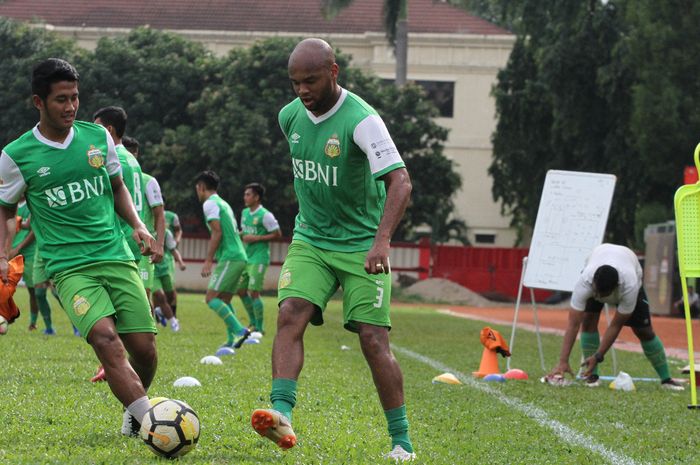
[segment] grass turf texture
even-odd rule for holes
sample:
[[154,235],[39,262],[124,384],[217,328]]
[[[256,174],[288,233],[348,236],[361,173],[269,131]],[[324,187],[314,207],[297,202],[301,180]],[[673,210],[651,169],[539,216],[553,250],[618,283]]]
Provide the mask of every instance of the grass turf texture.
[[[381,455],[389,450],[385,421],[356,336],[342,329],[340,303],[333,300],[326,314],[326,326],[308,328],[306,335],[306,363],[299,382],[298,403],[293,421],[300,443],[286,453],[253,432],[248,423],[252,409],[269,406],[270,356],[276,309],[273,299],[265,299],[268,331],[261,345],[246,345],[221,366],[200,365],[199,358],[213,353],[225,339],[223,323],[205,306],[202,295],[180,294],[178,310],[183,331],[176,334],[164,328],[158,337],[159,369],[149,395],[185,400],[198,412],[203,426],[199,446],[181,462],[196,464],[248,464],[271,463],[308,464],[362,464],[383,463]],[[519,463],[536,464],[607,463],[604,457],[566,441],[539,422],[495,399],[499,394],[539,408],[551,419],[638,463],[696,463],[700,412],[686,410],[689,394],[663,391],[657,383],[637,382],[637,391],[630,393],[576,386],[561,388],[542,385],[534,334],[519,330],[513,366],[526,370],[532,379],[489,385],[495,395],[467,385],[455,386],[430,384],[440,371],[396,349],[403,370],[411,433],[420,463]],[[60,309],[53,313],[58,336],[48,337],[39,332],[27,333],[28,311],[0,339],[3,363],[0,387],[2,402],[0,409],[0,463],[25,464],[48,463],[132,464],[163,463],[138,440],[119,435],[122,409],[105,383],[93,384],[88,381],[98,362],[86,342],[73,336],[67,319]],[[470,375],[478,366],[482,350],[478,333],[485,324],[437,314],[431,309],[396,304],[393,313],[392,343]],[[619,367],[635,376],[654,377],[654,372],[643,355],[618,351]],[[562,338],[542,335],[548,365],[555,363]],[[202,388],[173,388],[173,380],[185,375],[200,379]],[[26,290],[17,292],[20,308],[26,308]],[[243,321],[248,322],[238,301],[233,300]],[[607,357],[601,374],[611,374]],[[507,337],[510,328],[494,326]],[[577,345],[571,361],[581,356]],[[678,375],[678,363],[673,364],[672,373]],[[349,351],[340,350],[341,345],[351,346]]]

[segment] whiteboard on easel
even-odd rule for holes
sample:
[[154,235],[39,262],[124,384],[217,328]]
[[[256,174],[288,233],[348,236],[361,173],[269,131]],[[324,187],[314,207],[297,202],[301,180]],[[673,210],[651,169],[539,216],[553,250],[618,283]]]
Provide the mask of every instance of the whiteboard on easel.
[[530,288],[564,291],[572,291],[589,255],[596,246],[602,243],[613,196],[616,180],[615,175],[569,171],[551,170],[547,173],[537,215],[527,262],[523,284]]

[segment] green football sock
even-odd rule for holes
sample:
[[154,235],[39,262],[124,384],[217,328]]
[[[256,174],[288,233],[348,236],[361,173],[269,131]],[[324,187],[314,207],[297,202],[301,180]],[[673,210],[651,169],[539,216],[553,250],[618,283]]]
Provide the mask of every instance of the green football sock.
[[282,378],[277,378],[272,380],[272,388],[270,398],[273,408],[283,414],[291,421],[292,417],[292,410],[296,403],[296,397],[297,381],[292,379]]
[[237,317],[237,313],[233,306],[229,303],[226,303],[226,305],[229,309],[233,318],[233,322],[232,322],[234,329],[234,334],[239,334],[245,327],[240,322]]
[[[210,300],[207,305],[223,320],[227,327],[227,331],[228,335],[227,344],[231,345],[234,341],[234,336],[242,327],[229,307],[221,299],[215,298]],[[239,326],[237,331],[236,322]]]
[[406,452],[413,453],[413,447],[408,433],[409,423],[407,419],[406,408],[405,404],[401,406],[393,409],[384,411],[388,425],[388,431],[392,440],[392,449],[397,445],[401,445]]
[[264,311],[262,299],[258,297],[253,300],[252,306],[254,311],[255,317],[255,326],[258,331],[262,332],[264,331],[263,327]]
[[[585,359],[595,354],[598,349],[600,345],[600,337],[598,332],[586,332],[582,331],[580,339],[582,352]],[[597,364],[593,371],[593,374],[598,375],[598,366]]]
[[171,307],[173,314],[173,316],[176,316],[177,309],[177,305],[176,304],[172,304]]
[[242,295],[241,300],[247,313],[249,317],[250,325],[257,327],[257,323],[253,306],[253,299],[247,294],[243,296]]
[[47,297],[46,288],[35,288],[35,295],[38,307],[44,321],[47,330],[52,330],[51,309]]
[[658,336],[655,336],[654,338],[648,341],[642,341],[641,344],[645,355],[650,362],[662,381],[671,378],[670,372],[666,357],[664,346]]
[[30,310],[30,324],[35,326],[37,321],[39,312],[34,312]]

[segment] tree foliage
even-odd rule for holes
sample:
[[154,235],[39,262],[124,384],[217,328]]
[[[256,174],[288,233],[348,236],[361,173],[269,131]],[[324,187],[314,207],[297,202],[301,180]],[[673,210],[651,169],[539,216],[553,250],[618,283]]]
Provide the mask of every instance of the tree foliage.
[[[29,79],[33,65],[45,58],[55,56],[70,60],[81,74],[81,106],[78,118],[89,121],[95,109],[108,105],[124,106],[129,116],[127,132],[141,142],[143,169],[159,179],[169,208],[176,210],[185,218],[201,219],[201,208],[195,196],[192,183],[195,175],[205,169],[214,169],[222,178],[221,193],[238,212],[242,207],[243,185],[254,181],[263,183],[267,189],[265,204],[277,215],[285,234],[291,234],[297,209],[288,147],[276,119],[280,108],[294,98],[287,74],[287,59],[296,41],[276,39],[258,42],[251,47],[234,49],[224,58],[215,57],[201,45],[172,34],[140,27],[124,37],[101,39],[93,52],[82,51],[74,43],[58,39],[50,33],[0,19],[0,56],[4,65],[0,71],[6,85],[0,91],[6,109],[0,116],[0,131],[5,145],[36,123],[37,113],[31,104]],[[410,238],[413,227],[424,223],[433,224],[436,239],[446,238],[460,229],[454,227],[452,196],[462,182],[441,150],[448,133],[432,121],[437,109],[426,99],[421,88],[411,85],[399,89],[349,66],[350,57],[338,52],[342,85],[362,96],[382,114],[406,162],[417,190],[426,190],[415,196],[396,238]]]

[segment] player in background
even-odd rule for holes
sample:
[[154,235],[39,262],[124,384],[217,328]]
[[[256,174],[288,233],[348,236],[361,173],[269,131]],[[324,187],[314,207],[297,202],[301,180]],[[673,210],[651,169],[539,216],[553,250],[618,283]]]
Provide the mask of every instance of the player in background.
[[[167,302],[171,309],[174,316],[177,316],[177,293],[176,288],[175,269],[173,265],[168,268],[168,277],[161,276],[165,280],[162,282],[167,283],[166,288],[163,289]],[[166,235],[169,230],[174,239],[176,247],[178,246],[182,237],[182,230],[178,215],[174,212],[169,210],[165,210],[165,219]],[[156,316],[161,324],[165,327],[166,323],[165,319],[160,309],[160,305],[155,307]],[[186,269],[181,267],[182,270]]]
[[40,310],[46,327],[43,333],[47,335],[56,335],[52,325],[50,308],[45,300],[45,292],[44,299],[46,306],[40,305],[36,296],[35,285],[33,274],[33,263],[36,247],[35,237],[30,225],[31,219],[31,215],[23,195],[17,206],[16,221],[12,221],[8,222],[8,228],[14,229],[14,235],[9,253],[9,260],[20,254],[24,256],[25,265],[23,275],[23,279],[27,288],[29,296],[30,312],[30,322],[28,328],[30,332],[37,329],[36,324]]
[[[236,312],[230,302],[236,290],[238,282],[246,264],[247,256],[240,238],[235,217],[230,205],[218,195],[219,177],[214,171],[203,171],[195,179],[195,188],[198,199],[203,205],[204,218],[211,235],[208,245],[206,258],[200,275],[205,278],[210,278],[205,299],[208,306],[225,322],[227,330],[227,340],[221,347],[228,347],[239,348],[251,333],[249,329],[242,326],[236,316]],[[214,268],[214,261],[218,262]]]
[[[291,414],[296,402],[297,380],[304,361],[303,336],[308,324],[321,325],[327,302],[339,287],[343,287],[343,315],[345,328],[358,334],[363,354],[369,366],[387,422],[392,450],[384,457],[399,461],[413,460],[415,456],[409,435],[401,369],[389,346],[391,279],[389,261],[390,240],[408,205],[412,186],[404,163],[382,119],[370,105],[337,83],[339,69],[331,45],[320,39],[305,39],[296,46],[288,60],[288,74],[297,98],[279,112],[279,122],[291,152],[295,190],[299,204],[293,238],[279,278],[277,331],[272,350],[272,388],[270,396],[273,409],[254,410],[251,421],[254,430],[284,448],[292,447],[297,441],[291,426]],[[326,412],[326,422],[332,423],[334,413]]]
[[241,217],[242,240],[245,246],[246,253],[248,258],[246,267],[242,274],[238,287],[238,294],[242,301],[249,316],[251,330],[264,334],[264,308],[260,293],[263,289],[265,275],[270,262],[270,241],[282,236],[278,222],[272,213],[261,205],[265,190],[260,183],[252,183],[245,186],[244,193],[244,203],[246,207],[242,212]]
[[[142,173],[143,197],[144,208],[142,210],[141,218],[151,234],[155,236],[160,253],[142,257],[138,266],[150,302],[150,292],[153,286],[154,272],[154,266],[162,261],[163,257],[163,247],[165,236],[164,203],[159,183],[154,177],[146,173]],[[168,320],[174,317],[171,312],[165,316]]]
[[[671,378],[670,372],[663,344],[653,330],[647,297],[642,284],[642,269],[636,254],[627,247],[610,244],[601,244],[593,250],[576,284],[572,295],[567,328],[563,339],[559,362],[548,376],[564,376],[566,372],[574,376],[568,361],[580,327],[581,331],[581,348],[585,358],[583,375],[586,379],[586,386],[595,387],[600,385],[597,365],[603,361],[604,356],[613,344],[624,326],[628,326],[640,341],[644,353],[661,379],[662,388],[681,392],[684,387]],[[598,326],[601,311],[605,303],[617,306],[617,310],[601,341]]]
[[[114,395],[126,408],[123,416],[122,433],[130,435],[138,434],[139,422],[151,407],[146,392],[156,372],[157,356],[154,334],[156,330],[144,289],[115,213],[126,220],[133,230],[132,237],[141,247],[141,252],[147,255],[156,243],[139,218],[121,176],[121,168],[112,138],[103,126],[75,120],[79,105],[78,74],[74,67],[64,60],[52,58],[39,63],[32,71],[32,100],[40,115],[39,123],[3,149],[0,160],[0,222],[14,217],[17,203],[24,193],[30,210],[39,253],[46,261],[46,269],[54,280],[69,319],[79,329],[105,368],[109,385]],[[0,276],[6,283],[8,270],[7,256],[0,255]],[[0,228],[0,243],[6,243],[7,228]]]
[[[160,313],[163,319],[163,325],[166,326],[169,324],[172,331],[177,332],[180,330],[180,324],[168,302],[167,293],[173,291],[173,282],[171,277],[174,273],[174,264],[176,261],[182,272],[186,267],[179,252],[173,235],[169,229],[165,229],[164,255],[163,260],[155,265],[152,295],[153,304],[155,308],[156,316]],[[171,314],[170,318],[166,317]]]

